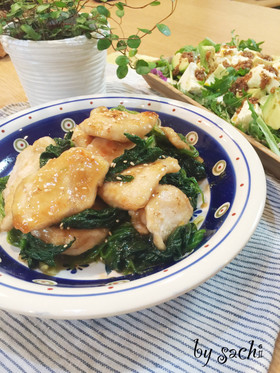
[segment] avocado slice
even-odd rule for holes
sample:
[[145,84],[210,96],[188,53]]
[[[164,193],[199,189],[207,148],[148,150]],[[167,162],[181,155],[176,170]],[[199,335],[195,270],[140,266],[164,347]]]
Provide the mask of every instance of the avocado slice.
[[208,73],[209,71],[214,69],[215,65],[215,47],[213,46],[199,46],[200,62],[201,66],[204,67],[206,72]]
[[172,63],[171,61],[172,67],[172,69],[176,69],[179,65],[180,64],[180,60],[182,53],[176,53],[172,58]]
[[184,57],[183,57],[182,53],[176,53],[172,58],[171,64],[172,64],[173,75],[176,76],[181,73],[182,74],[187,68],[189,64],[188,58]]
[[263,118],[267,125],[276,130],[280,129],[280,89],[276,89],[274,93],[269,94],[267,99],[261,108],[262,112]]
[[249,88],[247,92],[251,95],[251,97],[255,98],[259,100],[260,99],[266,95],[266,91],[261,89],[262,88]]

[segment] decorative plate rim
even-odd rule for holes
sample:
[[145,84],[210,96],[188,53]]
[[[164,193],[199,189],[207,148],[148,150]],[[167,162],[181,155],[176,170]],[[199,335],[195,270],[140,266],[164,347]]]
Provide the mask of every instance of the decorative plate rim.
[[[0,143],[1,141],[1,133],[5,127],[5,136],[11,134],[16,131],[15,127],[11,128],[11,123],[19,122],[16,128],[20,130],[20,123],[22,119],[28,119],[28,125],[46,117],[39,114],[49,115],[49,111],[57,110],[62,111],[69,107],[69,111],[74,111],[78,109],[77,105],[83,105],[89,109],[100,105],[95,105],[99,101],[119,100],[123,102],[140,108],[140,102],[148,109],[148,103],[171,108],[170,115],[175,115],[173,109],[183,111],[187,117],[191,113],[201,118],[212,134],[214,126],[224,139],[238,148],[244,162],[243,171],[247,169],[248,183],[241,213],[232,226],[227,226],[227,219],[223,225],[227,233],[220,237],[216,234],[202,247],[187,258],[173,265],[171,270],[160,275],[156,273],[136,280],[130,283],[124,282],[114,285],[91,289],[95,291],[88,292],[91,288],[78,288],[74,289],[56,288],[54,292],[46,289],[51,289],[51,285],[43,287],[40,283],[22,284],[22,280],[0,275],[0,308],[11,311],[33,316],[57,319],[79,319],[105,317],[130,312],[149,307],[161,303],[178,296],[196,287],[214,275],[232,260],[243,248],[253,233],[262,215],[266,194],[266,185],[264,171],[256,152],[243,136],[229,124],[211,113],[199,108],[174,100],[156,96],[111,94],[106,95],[82,96],[61,101],[54,101],[45,105],[26,109],[7,118],[0,124]],[[17,294],[23,295],[29,305],[25,306],[18,299]],[[77,306],[73,299],[80,300]],[[257,197],[258,205],[253,202]],[[203,273],[197,276],[197,270]],[[237,183],[240,175],[237,173]],[[231,239],[234,235],[234,245]],[[93,301],[97,296],[98,302]],[[7,282],[2,281],[4,276]],[[51,115],[57,115],[57,111]],[[245,225],[249,221],[251,225]],[[253,187],[256,182],[257,188]]]

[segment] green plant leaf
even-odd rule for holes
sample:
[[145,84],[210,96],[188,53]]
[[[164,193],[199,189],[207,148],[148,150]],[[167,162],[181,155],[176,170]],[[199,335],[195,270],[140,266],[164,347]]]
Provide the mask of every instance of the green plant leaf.
[[59,8],[63,8],[67,7],[67,4],[65,2],[61,1],[56,1],[55,0],[54,5]]
[[97,9],[98,13],[106,17],[107,18],[111,17],[110,16],[110,13],[108,9],[104,6],[100,5],[101,6],[97,6]]
[[107,38],[103,38],[98,40],[97,45],[98,50],[104,50],[108,49],[111,45],[111,41]]
[[11,6],[10,13],[15,13],[20,10],[22,10],[21,5],[17,3],[13,3]]
[[37,13],[41,13],[45,11],[50,8],[50,4],[41,4],[43,5],[39,5],[37,8]]
[[152,1],[154,2],[150,3],[150,6],[157,6],[161,4],[160,1]]
[[137,29],[145,34],[151,34],[152,32],[152,31],[148,29],[139,28]]
[[116,49],[117,51],[124,50],[127,48],[127,42],[126,44],[125,40],[119,40],[116,46]]
[[125,13],[124,14],[124,10],[119,10],[119,8],[116,12],[116,15],[120,18],[122,18],[123,17]]
[[129,58],[127,56],[123,55],[119,56],[118,56],[115,61],[117,65],[122,66],[127,65],[129,62]]
[[118,8],[118,9],[122,11],[123,9],[124,11],[124,7],[122,2],[119,2],[114,5]]
[[27,39],[36,40],[34,41],[39,40],[41,39],[41,35],[34,30],[31,26],[25,24],[21,26],[21,30],[26,34]]
[[149,73],[150,71],[150,67],[148,63],[146,61],[142,60],[138,60],[136,64],[136,72],[140,75],[145,75]]
[[139,49],[132,49],[130,50],[129,51],[129,57],[133,57],[137,54],[138,50]]
[[158,24],[156,25],[159,31],[166,36],[170,36],[171,35],[171,31],[170,31],[169,27],[164,24]]
[[119,36],[115,34],[112,34],[108,35],[108,38],[111,40],[118,40],[119,38]]
[[141,40],[139,36],[135,35],[131,35],[131,37],[130,35],[127,41],[127,45],[131,48],[136,49],[134,48],[138,48],[141,43]]
[[118,66],[116,73],[117,73],[117,77],[120,79],[123,79],[128,73],[128,66],[126,65],[122,65]]

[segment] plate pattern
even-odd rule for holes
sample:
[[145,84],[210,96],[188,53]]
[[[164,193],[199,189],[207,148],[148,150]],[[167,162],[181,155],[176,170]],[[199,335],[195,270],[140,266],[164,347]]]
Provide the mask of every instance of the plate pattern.
[[[196,286],[213,275],[237,255],[249,238],[260,218],[264,202],[264,197],[258,196],[261,203],[248,213],[248,208],[253,209],[252,179],[259,178],[261,187],[259,193],[265,193],[265,183],[262,167],[256,155],[246,140],[221,120],[203,110],[172,100],[143,96],[139,97],[131,96],[123,97],[113,96],[82,97],[62,102],[55,102],[45,106],[27,110],[7,119],[0,127],[1,160],[0,165],[0,176],[6,176],[11,170],[18,152],[27,144],[31,144],[39,137],[47,135],[54,137],[62,136],[76,125],[89,116],[90,110],[98,106],[114,107],[120,104],[135,110],[149,110],[158,112],[163,125],[167,125],[184,134],[189,142],[196,146],[205,162],[208,178],[201,186],[206,198],[205,204],[201,201],[192,219],[199,219],[201,226],[207,230],[207,235],[200,248],[187,257],[166,268],[161,268],[145,276],[133,275],[123,276],[116,273],[107,274],[102,263],[85,266],[68,266],[56,276],[47,276],[38,271],[28,269],[26,265],[18,260],[18,250],[7,243],[5,233],[0,233],[0,307],[1,305],[1,292],[9,297],[16,294],[38,298],[51,297],[54,304],[59,304],[59,310],[56,314],[56,318],[72,318],[77,308],[71,300],[76,297],[93,299],[98,296],[100,304],[95,310],[90,310],[85,305],[80,317],[99,317],[146,307],[164,301]],[[115,305],[109,313],[104,309],[108,302],[107,297],[113,300],[117,295],[119,300],[127,300],[123,305]],[[47,306],[48,316],[46,316],[43,307],[34,306],[36,315],[41,312],[47,317],[54,317]],[[254,217],[249,229],[244,230],[244,219],[248,220],[248,214]],[[60,303],[67,298],[73,308],[67,311]],[[165,283],[173,283],[171,290],[166,289]],[[14,309],[19,307],[12,302],[9,308]],[[144,292],[146,296],[144,301],[139,298]],[[23,309],[23,313],[31,314]]]

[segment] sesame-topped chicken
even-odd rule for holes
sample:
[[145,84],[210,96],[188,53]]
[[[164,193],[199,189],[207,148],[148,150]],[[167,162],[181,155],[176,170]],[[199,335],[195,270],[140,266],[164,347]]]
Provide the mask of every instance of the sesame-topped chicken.
[[49,137],[43,137],[35,141],[33,145],[29,146],[20,153],[17,157],[15,165],[11,173],[8,181],[6,187],[3,192],[3,196],[5,203],[5,216],[0,224],[0,231],[7,231],[13,228],[13,218],[12,209],[15,193],[18,186],[26,177],[35,173],[39,168],[39,158],[41,154],[45,149],[48,146],[55,143],[53,139]]
[[[161,184],[163,178],[169,175],[177,175],[181,169],[176,154],[177,148],[180,158],[185,150],[191,151],[189,145],[171,128],[161,127],[158,114],[151,112],[135,113],[117,109],[111,110],[104,107],[99,107],[91,111],[90,117],[74,128],[70,148],[51,158],[40,168],[40,157],[49,145],[56,145],[51,137],[44,137],[34,142],[19,154],[8,182],[2,194],[5,205],[5,216],[0,223],[0,231],[10,231],[13,227],[26,235],[30,233],[33,238],[56,247],[65,247],[63,254],[73,256],[79,255],[110,239],[112,227],[122,222],[124,216],[136,232],[144,236],[151,235],[155,247],[165,251],[167,238],[175,229],[188,223],[193,213],[193,208],[186,194],[175,185]],[[168,156],[155,142],[145,142],[148,138],[152,139],[151,131],[155,126],[172,151],[172,156]],[[140,160],[136,158],[136,163],[127,160],[131,151],[135,152],[138,146],[143,146]],[[122,161],[121,170],[112,178],[108,177],[110,171]],[[144,158],[150,153],[154,158]],[[71,223],[63,224],[70,218]],[[194,159],[202,162],[200,157]],[[126,160],[120,161],[123,155]]]
[[140,165],[128,168],[127,170],[123,171],[121,175],[128,175],[133,176],[133,180],[125,183],[119,181],[105,182],[99,190],[99,194],[104,201],[109,205],[127,210],[136,210],[145,207],[159,183],[162,177],[168,173],[179,172],[180,167],[176,159],[169,157],[165,159],[160,159],[152,163]]
[[192,216],[193,212],[193,208],[188,198],[181,190],[174,186],[170,185],[158,185],[145,207],[141,212],[141,220],[146,226],[148,231],[153,234],[153,242],[159,249],[164,250],[166,246],[164,242],[175,228],[188,222]]
[[98,187],[102,184],[109,167],[108,163],[103,157],[96,156],[86,149],[73,147],[62,153],[58,158],[52,159],[44,166],[36,172],[23,179],[16,189],[12,206],[13,224],[15,228],[27,233],[35,229],[41,229],[60,222],[64,218],[77,213],[93,206],[95,199]]
[[116,110],[110,110],[105,107],[99,107],[92,110],[89,118],[86,119],[78,126],[88,135],[121,142],[128,142],[128,138],[123,134],[127,133],[141,137],[143,137],[152,130],[153,127],[159,123],[158,114],[151,112],[143,112],[135,114],[126,111]]

